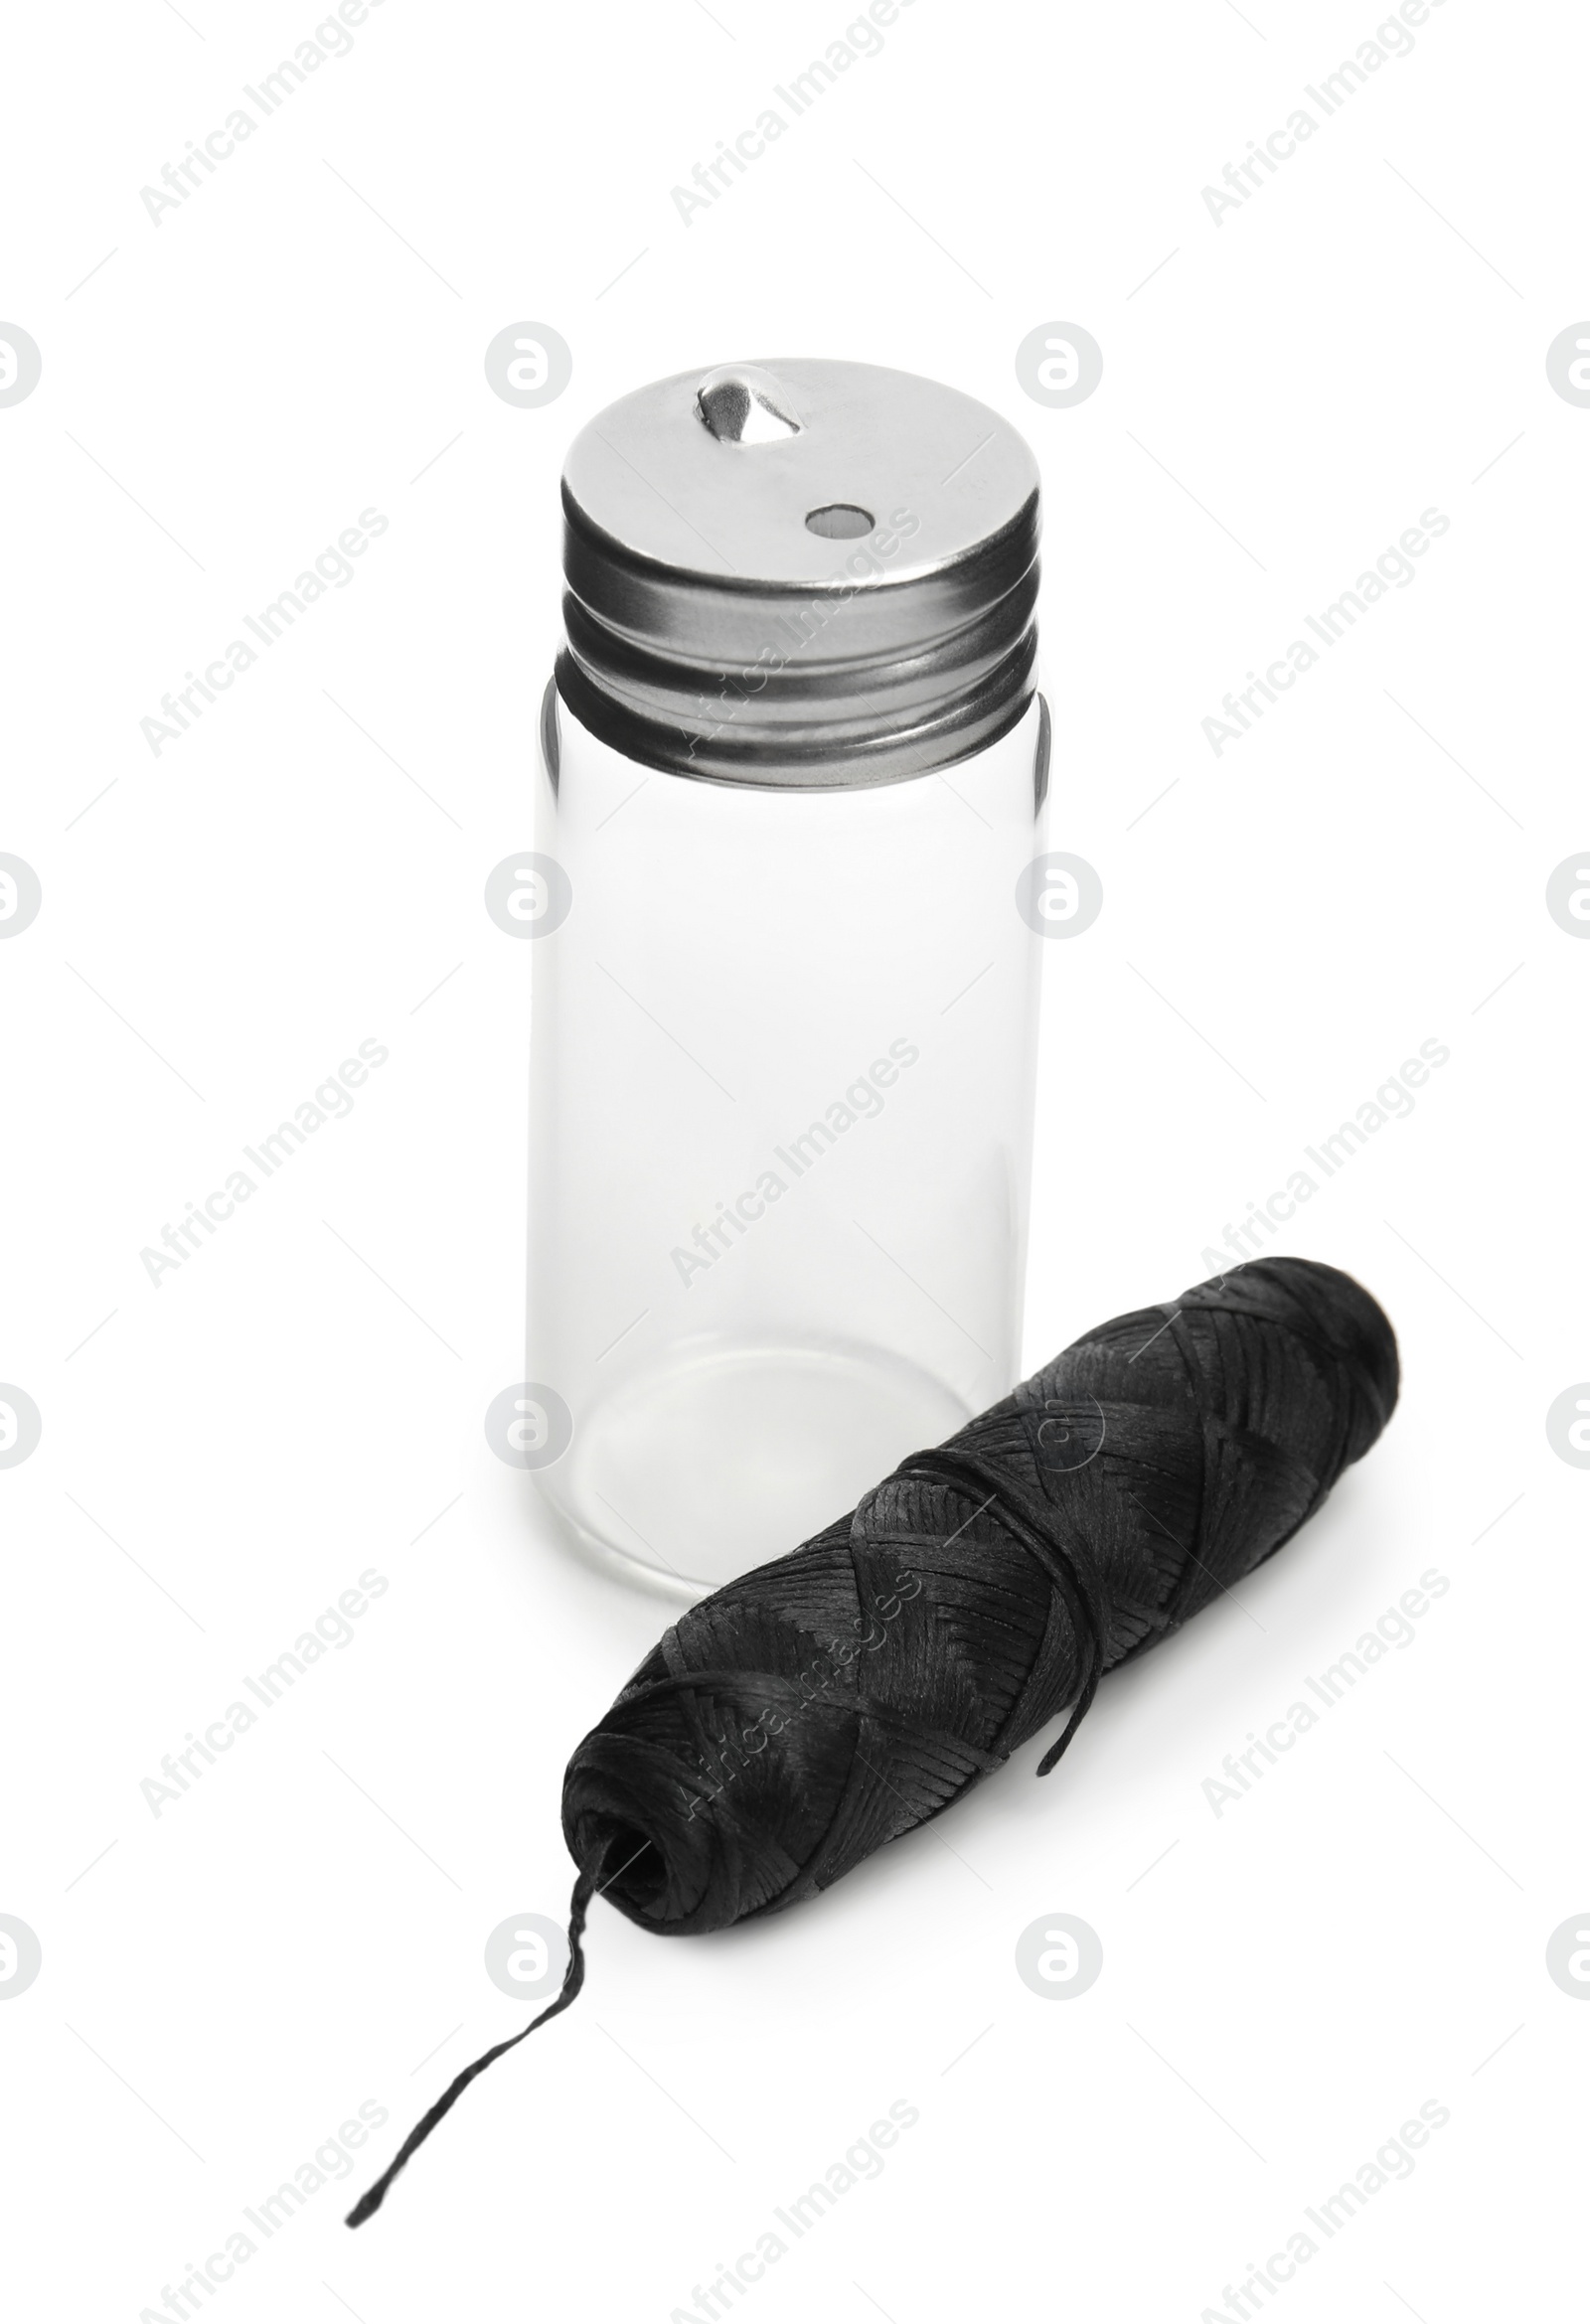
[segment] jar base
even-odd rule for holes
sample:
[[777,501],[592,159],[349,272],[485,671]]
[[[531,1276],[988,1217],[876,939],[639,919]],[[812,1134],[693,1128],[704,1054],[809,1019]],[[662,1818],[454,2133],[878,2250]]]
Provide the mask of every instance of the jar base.
[[972,1417],[968,1405],[932,1376],[886,1349],[841,1344],[760,1345],[700,1341],[677,1351],[670,1363],[634,1374],[581,1414],[568,1455],[536,1481],[584,1543],[693,1599],[790,1549],[847,1511],[910,1452],[940,1443]]

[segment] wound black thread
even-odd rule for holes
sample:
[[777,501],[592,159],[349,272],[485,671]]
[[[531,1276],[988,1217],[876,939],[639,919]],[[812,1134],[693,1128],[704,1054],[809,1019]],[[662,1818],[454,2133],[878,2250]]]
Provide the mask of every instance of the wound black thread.
[[1071,1717],[1044,1771],[1069,1741],[1104,1671],[1166,1637],[1287,1541],[1383,1429],[1398,1392],[1395,1336],[1377,1304],[1346,1274],[1311,1261],[1259,1259],[1157,1307],[1104,1322],[935,1452],[912,1456],[850,1514],[791,1553],[735,1580],[679,1619],[574,1754],[563,1782],[564,1834],[576,1863],[591,1863],[610,1844],[643,1853],[605,1892],[630,1919],[661,1934],[698,1934],[782,1909],[819,1892],[889,1840],[939,1812],[1070,1705]]
[[393,2178],[479,2072],[574,2000],[584,1976],[580,1937],[590,1897],[601,1892],[636,1924],[665,1936],[717,1931],[815,1896],[888,1841],[940,1813],[1069,1706],[1068,1721],[1036,1772],[1047,1775],[1074,1735],[1104,1673],[1169,1635],[1285,1544],[1380,1434],[1397,1401],[1396,1340],[1383,1311],[1351,1277],[1318,1262],[1270,1257],[1097,1327],[940,1448],[911,1456],[850,1513],[793,1551],[716,1591],[674,1625],[574,1753],[563,1780],[563,1831],[576,1865],[568,1970],[558,1997],[524,2033],[496,2046],[458,2077],[348,2219],[356,2227],[378,2208]]

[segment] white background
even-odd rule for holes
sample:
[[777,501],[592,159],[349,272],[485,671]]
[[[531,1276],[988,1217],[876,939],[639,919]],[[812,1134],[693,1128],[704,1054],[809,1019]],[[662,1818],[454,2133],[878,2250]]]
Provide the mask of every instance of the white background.
[[[39,1934],[43,1972],[0,2008],[8,2309],[131,2323],[227,2237],[367,2099],[391,2117],[369,2147],[205,2303],[225,2318],[669,2317],[899,2097],[921,2121],[741,2302],[757,2317],[1199,2316],[1430,2098],[1451,2121],[1274,2299],[1290,2317],[1519,2314],[1560,2288],[1581,2180],[1589,2013],[1545,1975],[1547,1936],[1590,1902],[1581,1774],[1586,1474],[1551,1453],[1545,1409],[1590,1370],[1582,1179],[1586,944],[1547,916],[1547,874],[1590,842],[1584,771],[1582,552],[1590,418],[1548,386],[1545,348],[1584,314],[1586,24],[1570,7],[1455,0],[1219,226],[1200,193],[1375,29],[1371,5],[1167,0],[1085,11],[923,1],[689,228],[669,194],[845,29],[843,7],[665,0],[574,13],[394,0],[157,227],[139,194],[314,29],[311,6],[93,1],[13,21],[0,166],[9,228],[0,311],[44,350],[41,386],[0,415],[7,664],[0,844],[39,871],[44,909],[0,954],[7,1119],[1,1373],[38,1402],[43,1442],[1,1477],[6,1803],[0,1906]],[[530,957],[482,909],[486,873],[525,841],[533,721],[556,636],[558,464],[573,429],[625,388],[686,366],[788,351],[874,360],[951,380],[1026,429],[1046,478],[1044,644],[1057,734],[1051,845],[1098,866],[1106,908],[1084,939],[1048,947],[1027,1359],[1211,1272],[1200,1255],[1429,1037],[1452,1059],[1296,1219],[1285,1245],[1355,1271],[1396,1320],[1406,1389],[1390,1433],[1302,1540],[1164,1650],[1108,1684],[1060,1773],[1035,1786],[1036,1744],[971,1800],[798,1912],[742,1933],[671,1945],[596,1908],[584,2000],[477,2086],[367,2230],[344,2233],[346,2202],[458,2065],[525,2015],[484,1976],[484,1938],[509,1914],[565,1910],[560,1769],[667,1614],[560,1549],[480,1423],[521,1364]],[[391,1049],[359,1100],[157,1291],[138,1254],[367,1037]],[[157,760],[138,724],[369,506],[391,521],[356,572]],[[354,1636],[158,1818],[138,1786],[370,1566],[390,1582]],[[1451,530],[1250,735],[1214,757],[1199,722],[1432,506]],[[1432,1566],[1451,1589],[1320,1728],[1218,1819],[1199,1785]],[[1105,350],[1102,387],[1075,409],[1042,408],[1016,382],[1018,342],[1051,319],[1083,324]],[[518,319],[555,325],[575,357],[565,395],[522,411],[487,388],[485,345]],[[1085,1996],[1040,2000],[1014,1973],[1020,1933],[1058,1911],[1099,1931],[1105,1969]]]

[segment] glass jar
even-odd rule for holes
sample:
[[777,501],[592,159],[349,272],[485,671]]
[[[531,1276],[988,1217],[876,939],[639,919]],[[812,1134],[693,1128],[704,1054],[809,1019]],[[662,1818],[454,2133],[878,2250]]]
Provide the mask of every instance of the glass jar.
[[861,365],[793,360],[664,380],[604,410],[575,440],[564,468],[566,640],[542,711],[530,895],[534,896],[529,1458],[542,1493],[582,1543],[690,1598],[792,1546],[845,1510],[909,1452],[942,1440],[1019,1378],[1040,948],[1020,894],[1041,843],[1049,720],[1034,687],[1038,476],[1022,437],[988,408],[936,383]]

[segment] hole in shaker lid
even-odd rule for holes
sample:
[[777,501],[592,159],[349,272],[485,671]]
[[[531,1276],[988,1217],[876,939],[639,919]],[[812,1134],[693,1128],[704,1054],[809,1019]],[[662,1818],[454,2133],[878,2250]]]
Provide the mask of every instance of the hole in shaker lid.
[[756,366],[725,365],[707,373],[697,386],[696,407],[699,418],[720,442],[736,445],[757,445],[785,440],[802,432],[802,424],[782,384],[770,373]]
[[875,519],[870,512],[854,504],[834,504],[810,511],[805,520],[806,529],[825,539],[840,540],[860,539],[874,530]]

